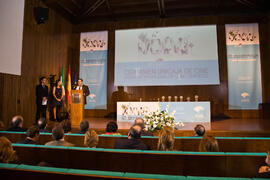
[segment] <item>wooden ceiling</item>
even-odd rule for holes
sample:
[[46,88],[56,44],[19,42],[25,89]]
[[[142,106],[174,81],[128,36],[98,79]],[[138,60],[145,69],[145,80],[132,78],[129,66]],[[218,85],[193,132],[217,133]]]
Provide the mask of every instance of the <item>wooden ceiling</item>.
[[193,16],[216,15],[230,15],[239,14],[262,13],[269,11],[269,0],[42,0],[48,7],[54,10],[72,23],[75,24],[79,24],[103,22],[118,21],[127,20],[157,18],[165,18],[176,17]]

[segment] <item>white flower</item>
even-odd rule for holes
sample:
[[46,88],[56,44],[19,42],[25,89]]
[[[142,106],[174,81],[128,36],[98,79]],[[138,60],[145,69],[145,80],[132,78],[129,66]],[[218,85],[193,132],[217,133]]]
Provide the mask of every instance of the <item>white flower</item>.
[[166,110],[164,111],[160,111],[160,103],[159,106],[157,110],[152,112],[146,111],[144,113],[144,118],[143,118],[145,122],[145,129],[149,131],[154,131],[158,129],[162,128],[165,126],[170,126],[176,128],[178,128],[174,126],[184,126],[183,122],[179,123],[180,122],[174,123],[174,114],[176,113],[175,109],[171,114],[168,113],[169,109],[169,103],[166,107]]

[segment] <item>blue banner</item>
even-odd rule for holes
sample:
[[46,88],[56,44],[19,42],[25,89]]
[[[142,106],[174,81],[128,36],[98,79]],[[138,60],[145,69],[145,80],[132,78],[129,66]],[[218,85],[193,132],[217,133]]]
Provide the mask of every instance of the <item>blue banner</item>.
[[227,55],[228,77],[228,90],[229,110],[235,110],[248,109],[253,110],[258,109],[258,104],[262,102],[262,93],[261,76],[260,53],[259,39],[258,24],[230,24],[226,26],[226,35]]
[[84,84],[88,86],[90,91],[90,95],[86,98],[87,104],[83,107],[86,109],[107,109],[107,47],[108,31],[102,31],[100,32],[95,32],[81,33],[80,48],[80,76],[83,80]]
[[148,114],[151,112],[164,111],[167,109],[168,114],[174,116],[174,123],[181,123],[182,126],[181,129],[189,130],[193,130],[196,125],[200,124],[204,125],[206,129],[210,129],[211,125],[210,114],[210,102],[160,102],[154,101],[156,102],[117,102],[117,117],[118,127],[123,128],[129,128],[130,125],[134,123],[135,119],[138,117],[142,117],[146,114]]

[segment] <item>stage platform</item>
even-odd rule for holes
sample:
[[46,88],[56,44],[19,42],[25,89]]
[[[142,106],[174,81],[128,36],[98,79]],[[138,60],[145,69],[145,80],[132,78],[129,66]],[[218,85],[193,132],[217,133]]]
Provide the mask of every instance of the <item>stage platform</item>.
[[[211,135],[218,137],[270,137],[270,119],[213,119],[212,117],[211,124],[211,129],[206,131],[206,134]],[[101,134],[104,133],[104,129],[106,128],[106,124],[110,121],[116,119],[96,118],[86,118],[89,122],[91,128],[96,129],[97,133]],[[193,136],[194,134],[193,127],[189,127],[192,129],[188,130],[176,130],[175,132],[175,136]],[[119,125],[119,132],[124,135],[128,134],[128,130],[132,124],[124,124],[124,126]],[[157,137],[158,133],[159,132],[157,132],[153,134]]]
[[[219,130],[224,131],[270,131],[270,119],[212,119],[211,122],[211,129],[209,130],[215,130],[215,131]],[[102,129],[106,128],[106,124],[110,121],[112,120],[116,121],[116,119],[100,118],[85,118],[85,120],[88,120],[90,124],[91,128],[98,129]],[[123,126],[119,125],[118,129],[129,129],[129,127],[133,124],[127,124]]]
[[[212,119],[211,124],[211,129],[207,131],[207,133],[215,136],[234,137],[270,137],[270,119]],[[89,120],[90,128],[96,130],[98,134],[102,134],[105,133],[106,124],[111,121],[116,121],[116,119],[106,118],[100,118],[88,117],[90,118],[85,118],[85,120]],[[176,130],[175,133],[176,136],[193,136],[193,131],[192,129],[190,130]],[[128,131],[129,127],[133,124],[126,124],[123,126],[119,125],[121,126],[118,127],[119,131],[122,135],[126,135]],[[51,129],[54,125],[58,124],[58,123],[50,121],[49,121],[48,125],[49,125],[48,129]],[[79,127],[72,127],[72,133],[75,133],[79,131]]]

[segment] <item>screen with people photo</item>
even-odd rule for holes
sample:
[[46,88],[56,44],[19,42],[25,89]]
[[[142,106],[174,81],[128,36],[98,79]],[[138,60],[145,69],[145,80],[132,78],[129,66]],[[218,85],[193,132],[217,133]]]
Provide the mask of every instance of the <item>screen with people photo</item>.
[[219,74],[218,55],[217,40],[216,25],[203,25],[199,26],[186,26],[176,27],[154,28],[119,30],[115,31],[115,86],[144,86],[189,85],[206,85],[219,84]]

